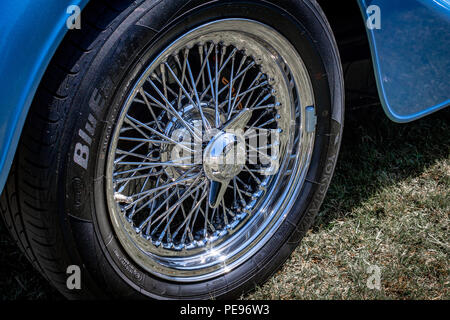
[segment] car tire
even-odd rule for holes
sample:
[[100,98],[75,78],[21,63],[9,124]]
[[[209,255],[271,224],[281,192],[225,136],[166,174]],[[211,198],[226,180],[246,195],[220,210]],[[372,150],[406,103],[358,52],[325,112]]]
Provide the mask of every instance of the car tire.
[[[279,269],[304,237],[318,213],[332,178],[338,156],[343,129],[344,95],[342,69],[335,38],[324,14],[315,0],[249,1],[166,0],[165,1],[91,1],[82,12],[82,30],[70,31],[57,51],[39,87],[28,116],[11,172],[1,198],[1,209],[6,225],[24,253],[40,273],[65,296],[72,299],[113,298],[195,299],[236,298],[262,284]],[[298,178],[289,178],[293,171],[286,170],[285,185],[277,186],[269,201],[275,201],[276,195],[289,189],[278,213],[275,209],[267,228],[261,230],[261,239],[250,241],[241,257],[225,257],[232,262],[203,271],[170,270],[164,253],[154,261],[164,261],[164,268],[153,261],[138,246],[142,241],[129,234],[129,228],[113,213],[108,174],[108,161],[124,107],[148,68],[162,52],[191,32],[209,24],[228,31],[229,21],[255,28],[255,33],[261,34],[258,24],[279,37],[263,39],[275,49],[278,42],[289,45],[302,60],[285,57],[304,71],[308,83],[300,84],[294,69],[289,82],[300,92],[307,86],[311,89],[313,106],[302,105],[302,96],[292,99],[299,106],[293,105],[288,113],[297,110],[300,120],[289,119],[298,132],[298,137],[293,140],[305,141],[310,147],[305,154],[305,161],[298,164]],[[67,286],[68,266],[78,266],[81,271],[81,288],[71,289]],[[242,218],[235,234],[253,221],[253,217]],[[157,246],[150,242],[141,246]],[[255,52],[260,49],[255,42]],[[310,140],[300,140],[307,135]]]

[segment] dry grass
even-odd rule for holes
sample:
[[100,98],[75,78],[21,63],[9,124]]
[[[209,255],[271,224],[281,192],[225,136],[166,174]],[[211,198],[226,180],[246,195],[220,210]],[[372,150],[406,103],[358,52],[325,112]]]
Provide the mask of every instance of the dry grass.
[[[400,125],[389,122],[380,112],[371,109],[354,112],[347,122],[343,147],[336,175],[318,221],[288,262],[268,283],[247,298],[252,299],[450,299],[449,259],[450,167],[450,109],[411,124]],[[367,271],[372,264],[381,268],[381,290],[368,289],[367,280],[371,276]]]
[[[450,110],[445,110],[425,119],[404,126],[390,122],[378,108],[349,112],[341,156],[335,177],[317,223],[281,271],[246,299],[450,299],[449,258],[450,168]],[[4,225],[0,222],[0,277],[1,299],[61,299],[60,295],[35,271],[19,251],[6,233]],[[369,290],[366,284],[368,278],[367,269],[371,264],[381,267],[381,290]]]

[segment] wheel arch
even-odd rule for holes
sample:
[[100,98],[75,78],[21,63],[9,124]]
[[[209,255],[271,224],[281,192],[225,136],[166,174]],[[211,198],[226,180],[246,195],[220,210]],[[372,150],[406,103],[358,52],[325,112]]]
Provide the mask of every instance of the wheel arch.
[[48,0],[46,1],[3,1],[0,5],[1,18],[0,27],[3,34],[0,43],[0,47],[9,49],[0,51],[0,72],[3,76],[0,82],[0,94],[2,98],[2,104],[0,111],[0,191],[4,188],[28,113],[38,87],[51,60],[65,36],[69,31],[66,25],[67,20],[74,12],[67,9],[73,5],[78,6],[82,10],[90,0]]
[[[424,0],[405,1],[399,0],[365,0],[342,1],[318,0],[334,31],[341,55],[343,64],[367,59],[373,80],[373,96],[380,103],[388,118],[397,123],[408,123],[426,116],[450,105],[448,90],[450,61],[446,49],[450,43],[447,31],[450,25],[450,7],[447,0],[428,1]],[[378,25],[370,28],[369,22],[373,24],[372,16],[377,19]]]

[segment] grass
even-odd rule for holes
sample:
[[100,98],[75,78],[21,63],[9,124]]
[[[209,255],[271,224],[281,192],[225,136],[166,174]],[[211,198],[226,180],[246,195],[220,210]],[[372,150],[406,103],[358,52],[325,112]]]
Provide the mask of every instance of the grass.
[[[335,177],[317,222],[283,268],[263,286],[244,299],[450,299],[449,256],[450,170],[450,108],[413,123],[404,125],[396,124],[387,119],[379,107],[348,112],[342,150]],[[34,270],[17,248],[6,232],[4,225],[0,222],[0,297],[5,300],[26,299],[61,299],[60,295]],[[367,287],[368,269],[373,264],[381,269],[381,290],[372,290]]]
[[[379,109],[366,109],[352,112],[347,120],[342,150],[335,176],[317,222],[281,271],[247,298],[252,299],[450,299],[449,259],[450,169],[450,110],[445,110],[414,123],[401,125],[390,122]],[[381,270],[381,290],[368,289],[367,282],[371,274],[367,273],[370,266],[378,266]]]

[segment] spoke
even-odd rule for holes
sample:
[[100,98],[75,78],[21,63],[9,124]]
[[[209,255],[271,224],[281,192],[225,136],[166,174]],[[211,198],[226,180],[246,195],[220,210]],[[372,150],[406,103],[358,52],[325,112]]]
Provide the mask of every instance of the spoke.
[[262,183],[260,179],[246,166],[248,165],[245,165],[244,168],[244,170],[248,172],[257,183],[259,186]]
[[[137,146],[128,152],[132,152],[136,151],[148,143],[147,141],[146,141],[142,143]],[[129,155],[123,155],[123,156],[117,159],[115,159],[114,163],[115,165],[120,162],[128,156]]]
[[[186,62],[187,60],[185,57],[184,61],[183,66],[182,66],[180,61],[178,55],[175,56],[175,61],[176,61],[179,68],[182,73],[181,79],[181,83],[183,84],[186,78]],[[182,86],[179,86],[178,103],[178,109],[182,108],[181,107],[182,93],[183,93]],[[184,56],[186,57],[186,55]]]
[[[139,128],[132,120],[131,122],[131,118],[128,114],[124,121],[126,123],[130,125],[138,132],[143,136],[149,140],[151,140],[151,137],[142,130],[140,129],[144,126],[139,122]],[[145,125],[144,125],[146,129],[149,126]]]
[[131,196],[133,198],[137,198],[137,200],[136,200],[127,207],[125,209],[127,210],[132,207],[135,203],[139,202],[151,195],[157,193],[157,192],[162,190],[164,194],[164,192],[173,187],[178,185],[192,181],[193,178],[197,178],[201,175],[199,174],[192,178],[186,178],[187,174],[188,173],[192,172],[193,169],[192,169],[186,173],[181,177],[177,180],[171,183],[156,187],[150,190],[136,194]]
[[271,157],[266,154],[262,153],[261,150],[260,150],[249,145],[248,146],[251,152],[252,151],[253,151],[259,154],[260,156],[265,158],[271,160]]
[[[172,236],[175,238],[184,226],[184,229],[181,240],[181,243],[184,243],[186,239],[186,235],[187,237],[189,234],[190,239],[193,239],[193,235],[191,231],[190,224],[193,212],[195,211],[194,206],[193,206],[188,214],[185,218],[184,222],[179,226],[173,234]],[[199,194],[199,190],[198,188],[195,192],[194,204],[197,203],[198,198]],[[191,193],[190,196],[192,196]]]
[[[180,206],[179,205],[173,213],[172,213],[170,217],[168,215],[166,218],[166,225],[164,229],[162,231],[159,237],[158,241],[161,242],[166,235],[167,233],[167,241],[169,241],[170,233],[170,226],[173,220],[179,211],[180,210]],[[159,224],[154,229],[151,235],[155,235],[154,234],[161,226],[164,222],[164,220],[161,220]]]
[[[133,207],[132,212],[128,215],[128,219],[131,220],[134,216],[136,212],[136,208],[138,203],[135,203]],[[144,183],[140,191],[141,192],[143,192],[150,178],[149,176]],[[159,176],[157,180],[157,186],[159,183],[161,178]]]
[[[197,97],[197,103],[194,102],[191,97],[182,84],[175,73],[170,66],[169,66],[166,61],[166,63],[165,63],[169,71],[172,75],[177,83],[188,98],[193,106],[197,106],[202,116],[202,122],[203,120],[205,126],[208,127],[207,122],[204,116],[201,106],[200,100],[198,96],[197,90],[195,88],[196,99]],[[193,84],[194,84],[193,78],[189,63],[187,61],[186,63],[189,68],[188,69],[189,76],[191,77]],[[199,136],[194,132],[195,128],[193,132],[191,132],[196,138],[201,140],[201,137],[197,137]]]
[[194,79],[191,67],[189,62],[188,60],[187,65],[188,73],[191,80],[195,96],[197,103],[196,105],[200,113],[204,127],[208,130],[210,129],[210,126],[204,115],[203,110],[197,89]]
[[[249,87],[250,88],[251,88],[258,84],[263,74],[260,72],[259,72],[255,79],[252,82]],[[252,91],[249,96],[245,104],[245,108],[247,108],[252,97],[253,97],[254,91]],[[241,99],[244,100],[244,97]]]
[[[193,200],[193,205],[190,212],[186,218],[182,225],[180,225],[173,235],[175,237],[184,226],[184,231],[183,233],[181,242],[184,243],[185,241],[186,236],[192,229],[195,223],[198,213],[201,209],[201,204],[206,198],[206,192],[207,188],[205,188],[204,192],[203,190],[203,195],[199,201],[198,198],[200,194],[198,189],[196,193],[195,197],[190,194],[190,196],[194,201]],[[192,227],[190,227],[191,221],[193,221],[192,223]],[[193,237],[192,234],[189,234],[190,237]],[[206,181],[205,184],[206,186]]]
[[[118,193],[122,193],[128,185],[131,180],[129,181],[128,181],[119,188]],[[124,159],[128,156],[126,155],[123,156],[115,161],[114,166],[115,167],[116,167],[118,163]],[[139,172],[137,171],[133,173],[132,176],[134,176]],[[139,166],[142,167],[143,165],[143,164]],[[135,149],[137,150],[138,148],[136,147]],[[150,152],[148,155],[149,155],[152,153]],[[131,151],[135,151],[134,149]],[[117,162],[118,160],[119,162]],[[114,175],[113,176],[114,178]]]
[[[207,230],[209,224],[212,231],[213,232],[215,232],[215,228],[214,227],[209,220],[209,206],[210,205],[206,204],[206,212],[202,215],[204,215],[205,220],[204,229],[204,236],[206,239],[207,235]],[[202,212],[203,213],[203,209]]]
[[[237,104],[240,100],[241,99],[236,99],[232,105],[228,112],[228,120],[230,120]],[[243,84],[246,76],[247,71],[246,70],[242,77],[240,82],[238,88],[236,95],[239,95],[242,89]],[[237,72],[238,74],[240,70],[245,62],[247,58],[248,57],[244,57],[242,60]]]
[[[250,198],[253,198],[254,196],[255,195],[251,193],[243,190],[241,190],[241,193]],[[231,190],[234,188],[231,186],[227,187]],[[244,204],[245,202],[244,198],[242,201],[244,201]],[[245,206],[246,205],[242,206],[245,207]]]
[[[147,166],[145,167],[141,167],[134,169],[132,169],[124,171],[114,173],[113,176],[114,177],[121,175],[133,173],[135,173],[140,171],[151,170],[156,168],[153,166]],[[149,172],[148,177],[151,177],[150,173]],[[131,180],[130,178],[129,180]]]
[[[253,67],[255,66],[255,62],[252,62],[242,71],[235,77],[235,81],[242,77],[245,74]],[[219,95],[223,93],[223,92],[229,88],[230,84],[231,83],[228,83],[219,91],[218,92]],[[249,88],[253,86],[253,84],[249,87]],[[262,77],[262,72],[261,75]]]
[[[190,195],[190,192],[189,194],[187,190],[186,192],[188,194],[186,194],[181,198],[164,213],[152,222],[153,225],[162,219],[166,218],[169,215],[180,205],[181,205],[183,201],[187,199]],[[204,186],[206,182],[203,182],[197,186],[192,192],[195,192]],[[197,206],[200,204],[201,200],[200,200],[198,204],[195,206]],[[194,184],[190,187],[192,188],[194,185]],[[175,233],[172,235],[175,236]]]
[[230,216],[234,218],[236,216],[235,213],[233,213],[230,209],[226,208],[225,208],[227,212]]
[[[238,51],[236,48],[234,48],[228,57],[222,65],[222,61],[221,64],[221,68],[219,74],[220,74],[222,70],[226,67],[230,60],[233,59]],[[223,59],[223,54],[222,57]]]
[[[187,216],[186,212],[184,206],[185,205],[180,205],[184,219],[185,222],[187,218]],[[189,240],[192,241],[194,241],[194,238],[191,230],[188,227],[187,233],[188,231],[187,235],[189,236]],[[173,233],[172,238],[174,238],[177,236],[174,234]],[[178,197],[180,198],[181,196],[179,192],[178,193]],[[192,193],[191,196],[192,198]],[[198,192],[197,193],[198,195]]]
[[[195,164],[188,164],[180,163],[172,161],[168,161],[166,162],[119,162],[118,165],[135,166],[145,165],[151,167],[158,167],[162,166],[171,167],[187,167],[185,166],[193,167],[197,165]],[[177,161],[193,160],[192,159],[191,157],[183,157],[185,158],[179,158]]]
[[[205,212],[201,206],[200,207],[200,212],[204,218],[205,220],[205,225],[204,236],[206,239],[208,232],[207,228],[209,227],[213,233],[217,230],[216,229],[212,223],[206,217],[210,214]],[[206,205],[206,209],[209,213],[209,206]],[[204,199],[203,199],[202,203],[206,200]]]
[[247,132],[249,132],[254,129],[255,125],[265,116],[268,114],[268,110],[267,110],[263,112],[253,123],[247,130]]
[[198,50],[200,58],[200,63],[202,67],[201,68],[199,72],[198,79],[197,77],[196,86],[201,77],[202,83],[202,87],[204,91],[206,85],[204,73],[204,69],[206,65],[206,61],[204,58],[203,53],[204,55],[203,49],[203,45],[199,45]]
[[[260,80],[263,75],[260,71],[255,79],[254,79],[249,88],[251,88],[259,83]],[[247,99],[247,100],[244,107],[246,108],[248,107],[251,100],[254,94],[254,91],[252,91]],[[264,93],[262,92],[261,91],[260,96]],[[259,100],[259,96],[258,99],[256,100]]]
[[141,146],[141,147],[147,143],[158,145],[184,145],[187,147],[192,145],[191,143],[185,142],[179,142],[175,143],[170,141],[165,141],[153,139],[138,138],[130,137],[119,137],[119,140],[129,141],[138,142],[144,142]]
[[219,47],[215,46],[215,94],[214,93],[215,100],[215,104],[216,124],[216,128],[219,128],[220,124],[220,120],[219,101],[219,95],[218,91],[220,72],[218,69],[219,68],[218,63],[218,48]]
[[251,109],[255,108],[254,107],[263,103],[270,99],[270,98],[274,96],[270,93],[265,96],[264,97],[262,100],[259,100],[259,99],[262,95],[263,94],[265,93],[263,92],[262,91],[260,95],[256,101],[250,108]]
[[[168,91],[166,79],[166,74],[165,67],[162,63],[160,66],[160,70],[162,77],[162,82],[164,94],[164,100],[169,108],[173,106],[171,104],[168,100]],[[159,79],[156,74],[154,74],[155,78],[155,79]]]
[[[154,129],[149,127],[138,120],[128,115],[124,121],[133,126],[135,126],[135,122],[136,123],[140,125],[144,128],[163,139],[173,143],[180,147],[189,152],[194,153],[195,151],[189,148],[184,145],[179,143]],[[145,135],[145,137],[150,139],[151,138],[147,136],[149,135]]]
[[152,175],[148,174],[145,174],[143,175],[137,176],[133,176],[126,178],[115,179],[114,182],[119,184],[125,182],[136,180],[144,179]]
[[197,203],[193,202],[195,203],[193,210],[195,210],[195,212],[192,219],[191,225],[191,229],[193,229],[197,220],[197,218],[201,208],[201,204],[206,198],[208,193],[207,192],[207,188],[205,188],[200,199]]
[[[268,81],[264,81],[256,86],[243,92],[238,95],[237,95],[232,99],[236,101],[237,100],[241,97],[246,95],[247,94],[263,87],[267,85],[268,83]],[[227,102],[222,102],[224,103],[220,104],[220,107],[224,106]]]
[[212,78],[211,68],[210,66],[209,57],[211,54],[214,48],[214,44],[213,43],[210,47],[209,51],[208,52],[206,60],[205,58],[207,68],[209,83],[209,85],[207,89],[206,87],[204,93],[201,98],[202,100],[207,92],[210,88],[213,99],[215,100],[215,92],[213,86],[214,82]]
[[226,208],[224,200],[222,198],[221,204],[223,209],[223,213],[224,221],[225,225],[228,225],[229,224],[227,215],[226,210]]
[[157,87],[152,80],[148,79],[147,80],[152,86],[155,90],[163,99],[166,103],[166,107],[162,104],[155,98],[146,92],[145,93],[146,95],[156,103],[163,109],[177,118],[191,134],[195,137],[198,137],[195,133],[195,129],[190,124],[186,122],[180,114],[175,110],[171,104],[164,95]]
[[[145,155],[135,153],[130,151],[130,152],[118,149],[116,150],[116,154],[120,155],[124,155],[132,157],[139,158],[144,160],[159,161],[159,158],[152,158],[148,156],[143,156]],[[119,165],[122,162],[118,162]]]
[[[153,74],[154,79],[158,81],[161,85],[165,86],[165,91],[166,89],[168,93],[169,92],[175,97],[178,99],[178,94],[169,87],[171,86],[167,86],[166,72],[164,70],[164,82],[160,79],[156,73]],[[163,65],[161,65],[160,69],[164,69]],[[167,94],[166,95],[167,97]]]
[[[237,183],[237,179],[235,177],[233,180],[234,188],[234,190],[238,192],[237,193],[240,199],[244,204],[245,202],[245,201],[242,195],[242,193]],[[236,202],[236,199],[235,200]]]
[[[153,212],[155,208],[157,198],[155,198],[151,203],[150,212]],[[160,180],[162,179],[159,179],[156,185],[156,187],[159,187],[159,185],[161,181]],[[149,224],[146,232],[146,234],[149,234],[149,229],[150,225]],[[151,218],[150,221],[148,222],[151,222]],[[177,185],[176,187],[178,187]]]
[[[154,203],[155,205],[157,199],[161,197],[162,195],[167,194],[167,193],[170,188],[169,188],[160,192],[149,200],[143,205],[138,209],[136,210],[134,214],[138,213],[151,204],[152,204],[152,206],[149,217],[146,218],[144,222],[142,222],[138,229],[141,233],[143,228],[147,223],[151,223],[150,227],[152,225],[151,221],[153,218],[158,212],[166,203],[168,201],[176,194],[172,193],[170,196],[166,196],[166,200],[156,209],[154,209]],[[154,221],[154,223],[158,221],[159,221],[159,219]],[[127,206],[131,208],[131,205]],[[168,215],[171,212],[167,212]],[[149,227],[146,229],[149,230]],[[135,205],[134,203],[133,206]]]
[[[260,110],[273,109],[278,107],[281,105],[278,103],[272,103],[274,104],[262,105],[261,105],[251,108],[251,110],[256,111]],[[233,110],[232,114],[233,113],[237,113],[241,111],[239,110]]]
[[214,208],[211,215],[211,221],[215,222],[214,221],[215,217],[218,210],[217,208]]
[[252,189],[252,188],[243,181],[237,176],[236,175],[236,180],[243,185],[246,190],[248,191]]
[[236,180],[237,179],[233,178],[233,196],[234,204],[238,203],[237,202],[237,193],[236,184]]
[[[196,81],[195,82],[195,87],[197,87],[200,80],[202,80],[203,88],[204,91],[206,87],[205,75],[204,72],[207,65],[209,69],[209,58],[214,48],[214,44],[211,44],[210,48],[206,51],[207,50],[203,46],[199,46],[199,51],[201,62],[201,67]],[[194,91],[191,95],[191,99],[193,97]],[[204,53],[206,53],[205,57],[204,58]]]
[[[200,206],[198,210],[199,210],[199,214],[200,212],[204,218],[204,235],[206,238],[207,228],[209,226],[211,228],[212,232],[216,232],[214,231],[216,230],[214,226],[207,217],[209,216],[209,207],[207,203],[206,204],[205,209],[206,207],[206,213],[203,209],[201,205]],[[195,197],[191,195],[191,197],[194,201],[194,203],[197,203],[197,198],[199,197],[195,198]],[[205,202],[206,198],[204,198],[204,199],[199,202]]]
[[234,70],[235,62],[235,58],[233,55],[231,66],[231,70],[229,91],[228,108],[228,112],[230,113],[231,111],[233,94],[233,90],[234,86],[233,87],[234,81]]
[[224,59],[227,49],[223,44],[222,46],[221,55],[219,67],[221,67],[225,64],[223,64]]
[[143,99],[150,112],[150,113],[155,121],[156,124],[159,130],[162,132],[163,130],[158,119],[155,114],[151,105],[147,98],[145,93],[142,87],[141,87],[139,91],[139,92]]
[[[124,126],[120,131],[120,135],[121,134],[131,131],[136,130],[136,128],[131,126],[132,127],[128,127]],[[148,126],[152,126],[154,125],[154,121],[148,123],[144,123]],[[140,129],[141,129],[141,126],[137,125],[136,127]],[[124,124],[126,124],[125,122]]]
[[[161,216],[156,220],[152,222],[150,222],[153,218],[159,211],[162,208],[176,195],[176,190],[175,190],[168,196],[167,196],[165,200],[161,203],[157,209],[154,209],[154,210],[147,219],[144,220],[137,229],[138,232],[142,232],[143,229],[149,222],[151,226],[152,225],[158,221],[163,216]],[[154,231],[153,230],[152,235],[156,230],[155,228]]]
[[277,122],[277,120],[273,118],[267,121],[262,124],[259,125],[264,128],[264,127],[269,126],[269,125]]
[[[166,197],[165,201],[161,203],[159,207],[153,211],[151,219],[155,216],[158,211],[161,210],[165,205],[166,207],[166,213],[161,216],[159,216],[154,222],[148,221],[148,223],[147,228],[149,231],[152,226],[159,221],[159,224],[155,227],[154,227],[152,232],[149,234],[152,236],[156,233],[164,222],[165,220],[166,222],[166,227],[168,227],[170,223],[169,220],[171,220],[171,214],[174,218],[175,214],[179,211],[179,206],[173,209],[175,210],[169,212],[169,204],[171,199],[177,194],[178,194],[178,190],[175,189],[170,195],[166,192]],[[164,235],[166,229],[164,229],[162,233],[162,237],[158,240],[160,241],[163,239]],[[147,222],[143,221],[145,222],[140,226],[144,227],[147,223]]]

